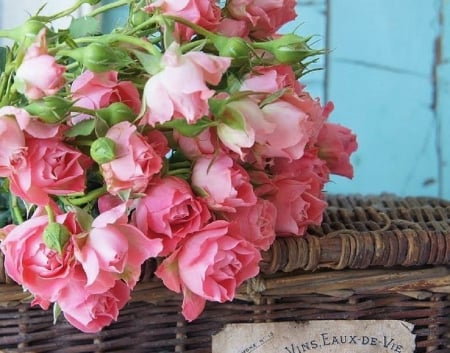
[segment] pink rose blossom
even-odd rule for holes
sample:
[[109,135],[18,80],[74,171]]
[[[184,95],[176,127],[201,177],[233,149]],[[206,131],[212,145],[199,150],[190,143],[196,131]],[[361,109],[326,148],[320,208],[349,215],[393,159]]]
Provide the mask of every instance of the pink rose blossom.
[[60,141],[56,139],[38,139],[30,138],[26,140],[27,153],[26,159],[22,164],[10,177],[10,185],[11,191],[25,201],[39,205],[46,205],[49,201],[49,195],[65,195],[75,193],[83,192],[85,188],[86,175],[86,169],[91,165],[91,160],[85,155]]
[[356,136],[352,133],[350,129],[340,125],[331,123],[325,123],[319,133],[317,144],[319,148],[319,154],[320,158],[324,159],[331,173],[351,178],[353,177],[353,167],[350,161],[350,155],[357,149],[358,145],[356,140]]
[[296,0],[231,0],[227,2],[227,8],[232,18],[246,21],[250,31],[250,35],[256,38],[266,38],[272,35],[284,24],[296,18],[295,8],[296,4]]
[[[46,301],[52,302],[56,300],[60,292],[72,279],[73,268],[75,264],[74,257],[74,236],[71,237],[65,246],[61,255],[46,246],[43,239],[43,233],[45,228],[48,224],[48,215],[33,217],[21,224],[8,229],[3,229],[8,232],[6,238],[1,244],[1,249],[5,256],[5,269],[7,273],[12,279],[38,297],[38,302],[42,301],[44,306]],[[64,225],[72,235],[77,235],[81,231],[76,222],[74,213],[68,213],[56,216],[56,222]]]
[[245,239],[254,245],[258,249],[267,251],[274,241],[276,236],[275,231],[275,225],[277,214],[277,208],[269,201],[259,198],[257,202],[254,206],[242,207],[238,208],[236,213],[230,213],[226,215],[227,220],[238,227],[239,233]]
[[174,250],[180,241],[185,238],[187,234],[197,231],[203,227],[211,217],[210,213],[204,201],[194,196],[189,184],[182,179],[170,176],[165,178],[156,180],[150,184],[145,196],[139,199],[136,205],[136,210],[134,214],[134,219],[136,226],[150,238],[162,239],[163,243],[163,251],[159,254],[164,257]]
[[245,77],[240,89],[242,91],[248,91],[268,93],[271,94],[285,88],[292,88],[296,94],[300,94],[303,89],[302,85],[299,83],[291,66],[287,65],[283,65],[266,66],[257,66],[252,68],[252,72]]
[[174,138],[178,145],[184,156],[191,160],[193,160],[203,155],[213,155],[217,147],[215,142],[216,138],[215,130],[208,128],[199,134],[193,137],[189,137],[185,136],[174,130],[173,134]]
[[115,146],[116,158],[109,162],[101,164],[100,168],[109,192],[114,195],[118,195],[122,191],[130,190],[134,193],[144,192],[151,178],[161,170],[162,166],[162,159],[154,150],[146,137],[137,132],[136,126],[126,121],[113,125],[107,132],[106,136],[115,142]]
[[237,288],[247,279],[255,276],[259,271],[258,263],[262,259],[259,251],[249,242],[243,239],[230,228],[228,222],[219,220],[209,224],[199,231],[194,233],[184,242],[182,246],[163,261],[156,271],[156,275],[163,280],[164,284],[170,289],[178,293],[182,291],[184,295],[182,313],[187,320],[191,321],[198,317],[203,310],[206,300],[221,302],[233,300]]
[[58,304],[63,312],[64,316],[69,323],[80,330],[86,333],[93,333],[98,332],[104,327],[117,320],[120,311],[130,299],[130,288],[123,282],[119,280],[115,281],[112,287],[100,293],[92,293],[86,290],[86,279],[83,270],[78,266],[71,281],[62,289],[58,299]]
[[8,177],[17,170],[20,170],[26,162],[27,148],[25,144],[25,138],[24,134],[15,118],[8,115],[4,115],[0,113],[0,177]]
[[173,42],[164,55],[162,59],[163,70],[149,79],[145,85],[144,96],[148,111],[143,119],[143,123],[147,123],[153,126],[159,123],[163,123],[175,118],[183,118],[192,124],[209,113],[208,99],[214,95],[215,91],[209,88],[206,83],[217,85],[220,81],[223,74],[228,68],[232,59],[212,55],[201,52],[192,51],[181,55],[178,43]]
[[230,37],[238,37],[245,38],[249,35],[249,30],[247,22],[239,20],[228,18],[222,18],[217,28],[216,32],[225,36]]
[[141,272],[141,266],[145,260],[158,255],[162,249],[161,239],[148,239],[139,229],[128,223],[125,204],[121,204],[99,215],[92,223],[92,227],[84,237],[79,237],[74,254],[86,273],[86,289],[91,293],[101,293],[114,286],[115,281],[121,279],[131,288],[135,287]]
[[[220,8],[214,0],[156,0],[146,7],[145,10],[151,12],[157,9],[160,10],[163,15],[172,15],[186,19],[208,30],[213,31],[217,28],[221,12]],[[175,24],[175,35],[179,41],[185,41],[190,39],[195,33],[193,30],[186,26],[179,24]]]
[[[71,88],[73,98],[76,102],[75,105],[81,107],[94,110],[104,108],[113,103],[121,102],[127,105],[137,114],[140,112],[141,106],[140,93],[131,81],[119,81],[118,76],[118,72],[112,71],[97,73],[89,71],[85,71],[73,81]],[[73,118],[74,123],[78,122],[88,117],[88,116],[81,114]]]
[[236,207],[249,206],[254,205],[257,200],[250,182],[250,177],[244,168],[235,162],[227,155],[221,154],[217,156],[203,156],[196,160],[192,172],[192,186],[201,190],[205,195],[205,199],[208,205],[211,209],[232,212],[236,212]]
[[18,86],[21,92],[29,99],[39,99],[45,96],[52,95],[58,92],[65,82],[64,78],[65,66],[57,64],[56,60],[53,56],[49,55],[46,42],[46,28],[43,28],[37,36],[34,43],[29,47],[21,64],[16,72],[16,79],[19,84]]

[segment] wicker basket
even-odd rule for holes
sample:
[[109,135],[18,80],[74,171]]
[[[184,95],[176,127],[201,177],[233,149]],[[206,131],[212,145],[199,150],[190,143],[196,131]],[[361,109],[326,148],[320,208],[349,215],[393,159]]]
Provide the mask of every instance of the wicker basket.
[[450,211],[450,202],[428,198],[400,198],[389,195],[374,196],[337,196],[328,197],[329,205],[321,227],[311,227],[304,238],[280,238],[264,256],[261,275],[240,287],[236,301],[223,304],[210,303],[200,318],[191,323],[185,322],[180,314],[180,298],[163,287],[160,281],[151,277],[155,265],[147,262],[142,280],[133,293],[133,301],[122,310],[118,322],[98,334],[83,334],[62,321],[53,326],[52,313],[29,307],[27,294],[6,278],[0,257],[0,352],[175,352],[206,353],[211,351],[211,336],[227,323],[340,319],[396,319],[408,321],[414,325],[417,352],[450,353]]

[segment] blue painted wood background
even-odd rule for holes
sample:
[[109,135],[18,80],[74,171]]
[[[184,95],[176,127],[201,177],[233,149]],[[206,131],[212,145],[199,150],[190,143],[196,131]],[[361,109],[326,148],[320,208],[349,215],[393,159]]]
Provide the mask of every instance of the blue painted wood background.
[[[327,187],[328,192],[376,194],[384,192],[414,196],[423,195],[450,198],[450,0],[299,0],[297,6],[298,20],[286,26],[283,32],[294,31],[301,35],[317,34],[316,48],[329,48],[330,53],[317,64],[325,70],[310,73],[304,80],[310,92],[324,101],[333,100],[336,108],[330,119],[352,128],[358,136],[359,149],[354,155],[355,177],[352,181],[336,176]],[[125,13],[118,10],[113,18],[105,18],[105,27],[114,26]]]

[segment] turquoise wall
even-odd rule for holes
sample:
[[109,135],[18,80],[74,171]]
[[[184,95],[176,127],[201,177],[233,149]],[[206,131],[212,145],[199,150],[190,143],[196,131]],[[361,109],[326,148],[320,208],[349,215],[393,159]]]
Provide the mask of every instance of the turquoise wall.
[[[311,93],[323,100],[331,100],[336,104],[331,120],[352,128],[358,136],[360,149],[354,155],[355,177],[352,181],[336,176],[327,187],[328,192],[376,194],[384,192],[414,196],[423,195],[450,198],[450,0],[302,0],[297,4],[298,21],[285,27],[283,31],[295,31],[301,35],[317,34],[317,47],[330,48],[330,53],[317,64],[326,70],[312,72],[303,81]],[[127,12],[119,9],[112,17],[105,19],[105,30],[122,21]]]

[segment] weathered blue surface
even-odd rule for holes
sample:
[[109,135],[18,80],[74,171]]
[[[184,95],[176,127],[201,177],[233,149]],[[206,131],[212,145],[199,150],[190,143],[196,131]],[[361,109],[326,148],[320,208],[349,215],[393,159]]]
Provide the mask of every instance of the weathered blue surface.
[[[355,168],[355,178],[351,181],[336,176],[326,189],[330,192],[376,194],[384,192],[415,196],[419,195],[438,196],[450,199],[450,0],[300,0],[297,5],[298,21],[285,26],[284,32],[296,30],[299,35],[317,34],[317,47],[326,47],[332,51],[317,64],[326,70],[310,73],[304,80],[310,92],[323,100],[333,100],[336,108],[330,119],[350,127],[357,133],[360,147],[353,157]],[[119,10],[115,18],[106,19],[105,26],[114,25],[125,12]]]

